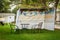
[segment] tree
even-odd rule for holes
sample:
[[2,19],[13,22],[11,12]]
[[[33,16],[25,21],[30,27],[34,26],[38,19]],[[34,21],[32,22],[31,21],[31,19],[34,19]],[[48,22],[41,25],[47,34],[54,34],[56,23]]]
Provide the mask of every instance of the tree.
[[42,7],[43,6],[47,7],[46,6],[46,0],[41,0]]
[[59,1],[60,0],[55,0],[56,4],[55,2],[55,7],[57,10],[57,8]]
[[10,2],[9,0],[0,0],[0,12],[8,12],[8,10]]
[[47,0],[41,0],[41,3],[44,9],[47,9],[47,3],[46,5]]

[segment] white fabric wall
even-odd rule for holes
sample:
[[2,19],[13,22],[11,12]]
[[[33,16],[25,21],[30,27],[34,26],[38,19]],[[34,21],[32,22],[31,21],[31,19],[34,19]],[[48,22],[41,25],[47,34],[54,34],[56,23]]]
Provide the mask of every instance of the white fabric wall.
[[50,13],[45,15],[45,20],[44,25],[45,29],[50,30],[54,30],[55,26],[55,9],[54,11]]
[[45,14],[47,15],[43,14],[39,15],[41,14],[39,14],[35,16],[33,15],[34,16],[29,16],[19,15],[20,13],[18,9],[17,13],[16,22],[16,27],[17,25],[19,29],[23,29],[22,28],[21,24],[29,24],[29,26],[25,28],[29,29],[36,28],[37,28],[39,23],[42,22],[43,22],[42,27],[42,29],[54,30],[54,26],[55,18],[55,11],[54,11],[50,14]]
[[[22,28],[21,24],[29,24],[29,26],[25,28],[28,28],[26,29],[38,28],[38,24],[41,22],[43,22],[43,24],[41,25],[44,25],[44,19],[45,17],[44,16],[46,15],[42,14],[40,16],[39,12],[37,15],[33,15],[35,14],[32,10],[33,14],[31,16],[28,11],[24,13],[27,13],[28,12],[27,16],[23,15],[23,12],[21,16],[20,14],[20,10],[17,11],[16,22],[16,27],[17,25],[19,29],[23,29]],[[43,30],[44,26],[42,26],[42,27]]]

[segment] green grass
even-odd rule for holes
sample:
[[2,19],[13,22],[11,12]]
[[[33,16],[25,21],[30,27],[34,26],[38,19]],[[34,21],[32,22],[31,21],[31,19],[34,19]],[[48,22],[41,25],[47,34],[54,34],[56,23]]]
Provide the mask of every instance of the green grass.
[[45,30],[40,30],[42,31],[36,30],[20,30],[19,33],[13,32],[11,34],[11,31],[9,25],[3,25],[5,26],[0,25],[0,40],[60,40],[60,30],[51,31]]

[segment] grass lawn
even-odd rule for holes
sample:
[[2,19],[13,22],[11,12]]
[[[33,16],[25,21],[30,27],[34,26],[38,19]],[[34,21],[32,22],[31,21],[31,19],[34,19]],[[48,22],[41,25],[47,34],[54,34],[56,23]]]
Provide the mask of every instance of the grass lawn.
[[51,31],[45,30],[41,30],[41,32],[38,30],[20,30],[19,33],[13,32],[11,34],[11,31],[9,25],[3,25],[5,26],[0,25],[0,40],[60,40],[60,30]]

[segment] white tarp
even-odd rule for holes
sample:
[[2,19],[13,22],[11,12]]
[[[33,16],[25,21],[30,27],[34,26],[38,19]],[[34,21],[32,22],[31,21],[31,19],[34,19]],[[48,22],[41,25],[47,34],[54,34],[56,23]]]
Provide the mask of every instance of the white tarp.
[[46,14],[45,15],[45,26],[44,24],[45,28],[45,29],[52,30],[54,30],[55,24],[55,10],[54,9],[52,10]]
[[[45,14],[45,12],[32,11],[31,12],[27,11],[23,11],[22,14],[20,10],[17,11],[16,23],[16,27],[17,25],[19,29],[25,28],[30,29],[38,28],[41,27],[43,30],[44,28],[50,30],[54,30],[54,26],[55,18],[54,20],[55,16],[55,11],[54,10],[47,14]],[[39,24],[43,23],[42,24],[42,25]],[[36,13],[37,13],[37,14],[36,15]],[[40,25],[41,26],[39,26],[39,25]]]
[[[44,21],[45,15],[43,11],[43,14],[39,14],[41,13],[37,11],[30,11],[32,12],[27,11],[23,11],[21,15],[21,13],[19,9],[17,12],[16,22],[16,26],[17,25],[19,29],[25,28],[30,29],[38,28],[38,24],[42,22],[41,26],[43,27],[41,28],[44,28],[43,24],[44,26]],[[23,26],[23,24],[24,24],[24,25]],[[24,28],[24,26],[25,26],[25,27]]]

